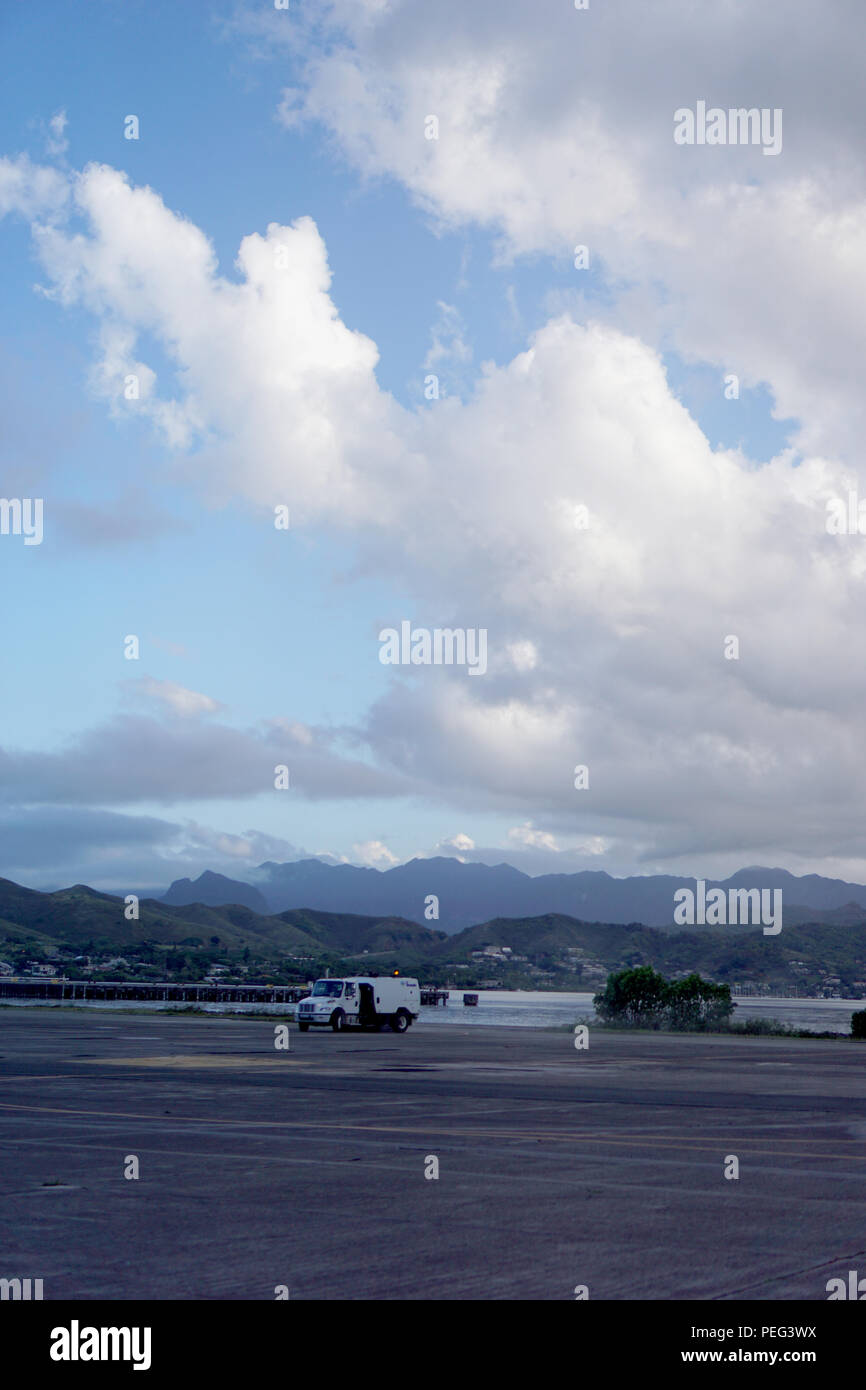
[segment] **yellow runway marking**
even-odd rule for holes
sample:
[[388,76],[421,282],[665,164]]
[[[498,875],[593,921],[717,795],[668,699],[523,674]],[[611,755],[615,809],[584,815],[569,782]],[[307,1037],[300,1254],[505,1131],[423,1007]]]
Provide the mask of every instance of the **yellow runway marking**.
[[[748,1156],[766,1156],[779,1159],[800,1158],[813,1161],[825,1158],[866,1162],[866,1154],[846,1153],[815,1153],[784,1152],[775,1147],[771,1150],[749,1149],[749,1139],[732,1139],[730,1135],[714,1143],[672,1142],[657,1138],[614,1139],[604,1134],[581,1132],[561,1133],[474,1128],[444,1129],[434,1121],[423,1125],[376,1125],[347,1122],[324,1122],[279,1120],[269,1121],[234,1120],[221,1117],[170,1115],[169,1119],[173,1122],[234,1127],[283,1129],[326,1130],[398,1134],[433,1134],[458,1138],[507,1139],[522,1141],[598,1143],[632,1148],[651,1147],[718,1153],[721,1146],[737,1143]],[[0,1102],[0,1110],[26,1111],[32,1113],[88,1116],[100,1119],[132,1119],[164,1123],[165,1116],[128,1112],[95,1111],[70,1108],[29,1106]],[[855,1140],[836,1140],[842,1142],[859,1143]]]

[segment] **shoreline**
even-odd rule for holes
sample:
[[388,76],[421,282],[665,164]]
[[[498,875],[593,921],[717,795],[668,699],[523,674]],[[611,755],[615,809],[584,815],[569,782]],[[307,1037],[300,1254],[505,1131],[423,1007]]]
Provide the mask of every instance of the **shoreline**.
[[[848,1031],[796,1029],[758,1015],[729,1029],[656,1029],[614,1025],[583,1019],[559,1023],[544,1022],[534,1025],[494,1022],[480,1024],[485,1035],[496,1029],[512,1033],[572,1033],[579,1023],[586,1023],[596,1036],[631,1036],[638,1037],[742,1039],[752,1042],[771,1039],[791,1041],[836,1041],[860,1042]],[[245,1009],[208,1008],[193,1004],[145,1007],[134,1003],[120,1008],[94,1001],[56,1002],[33,999],[19,1002],[0,1000],[0,1008],[18,1012],[44,1011],[74,1015],[86,1013],[119,1017],[125,1016],[238,1021],[276,1021],[296,1025],[295,1004],[283,1010],[252,1006]],[[479,1023],[448,1023],[448,1032],[479,1033]],[[748,1023],[767,1022],[770,1027],[749,1029]],[[800,1001],[822,1004],[828,1001],[817,999]],[[415,1024],[426,1021],[423,1013]],[[432,1015],[435,1006],[429,1006]]]

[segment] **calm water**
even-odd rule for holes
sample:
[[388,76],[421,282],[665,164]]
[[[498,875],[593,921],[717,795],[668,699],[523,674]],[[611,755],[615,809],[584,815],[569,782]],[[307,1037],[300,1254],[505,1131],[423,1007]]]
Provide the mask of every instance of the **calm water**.
[[[451,991],[447,1006],[427,1007],[422,1012],[423,1021],[440,1026],[459,1023],[482,1026],[486,1024],[538,1027],[572,1024],[579,1019],[591,1020],[594,1015],[591,993],[561,993],[478,990],[479,1005],[466,1007],[462,1002],[462,991]],[[768,997],[737,1000],[734,1019],[740,1021],[762,1017],[817,1031],[850,1032],[850,1016],[853,1011],[866,1007],[866,1000],[778,999]]]
[[[572,1025],[581,1018],[590,1021],[593,1015],[592,993],[555,993],[524,991],[478,990],[478,1006],[463,1006],[461,990],[452,990],[447,1006],[422,1007],[420,1021],[424,1026],[446,1027],[455,1025],[537,1027]],[[850,1032],[851,1012],[866,1007],[866,999],[833,1000],[823,999],[777,999],[768,997],[737,1000],[734,1018],[740,1020],[762,1017],[817,1031]],[[64,1007],[86,1007],[93,1010],[162,1012],[166,1006],[157,1001],[89,1003],[85,1006],[65,1001]],[[280,1012],[274,1005],[229,1005],[234,1013]],[[226,1011],[226,1005],[204,1004],[199,1007],[204,1011],[218,1014]],[[14,1007],[38,1005],[40,1001],[2,1001]],[[286,1005],[285,1016],[293,1018],[296,1006]],[[42,1007],[61,1007],[54,1003],[44,1003]]]

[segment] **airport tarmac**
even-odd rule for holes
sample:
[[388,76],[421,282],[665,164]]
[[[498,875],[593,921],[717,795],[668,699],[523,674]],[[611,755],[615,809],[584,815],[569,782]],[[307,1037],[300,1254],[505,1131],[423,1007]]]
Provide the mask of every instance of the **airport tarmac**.
[[274,1299],[284,1289],[290,1299],[572,1300],[579,1285],[595,1300],[826,1300],[828,1279],[866,1270],[866,1042],[591,1032],[587,1050],[576,1050],[571,1033],[515,1028],[425,1028],[423,1017],[406,1035],[289,1031],[289,1050],[276,1049],[274,1020],[0,1008],[0,1277],[42,1278],[45,1299]]

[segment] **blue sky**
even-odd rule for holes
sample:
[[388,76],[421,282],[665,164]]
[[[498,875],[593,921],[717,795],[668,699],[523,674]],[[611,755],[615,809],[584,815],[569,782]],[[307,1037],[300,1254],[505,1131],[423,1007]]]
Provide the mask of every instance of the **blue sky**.
[[[325,234],[343,316],[382,344],[381,381],[399,396],[419,391],[437,297],[452,297],[468,238],[437,238],[408,209],[405,195],[393,187],[365,188],[326,152],[322,137],[299,138],[279,129],[273,115],[286,68],[237,56],[217,21],[234,7],[210,7],[209,15],[191,6],[93,4],[71,26],[50,22],[50,13],[23,12],[4,32],[12,75],[2,122],[3,150],[44,155],[44,125],[60,109],[69,115],[69,164],[104,161],[157,188],[170,206],[201,225],[216,246],[222,272],[231,277],[239,240],[247,232],[309,213]],[[236,517],[208,511],[180,487],[167,484],[152,502],[175,526],[154,539],[78,551],[56,547],[48,565],[30,566],[27,608],[9,613],[11,643],[30,675],[26,702],[19,686],[5,688],[2,710],[7,742],[28,747],[47,737],[53,745],[115,709],[118,683],[133,676],[121,660],[123,635],[131,631],[186,648],[181,658],[148,643],[147,673],[215,693],[241,725],[290,706],[298,719],[351,721],[387,679],[370,636],[377,614],[408,611],[404,597],[378,584],[340,583],[353,556],[328,540],[263,533],[260,521],[238,527]],[[89,362],[87,317],[65,316],[33,293],[34,270],[26,228],[6,224],[3,276],[5,351],[17,365],[16,402],[30,446],[40,450],[48,363],[52,415],[66,418],[61,486],[66,497],[98,505],[147,469],[164,465],[160,449],[142,431],[116,426],[82,389]],[[192,797],[185,811],[241,832],[251,818],[272,832],[327,851],[364,835],[357,807],[328,807],[320,817],[268,807],[201,806]],[[418,849],[437,836],[441,813],[416,812]],[[141,112],[142,139],[123,139],[123,116]],[[33,611],[49,615],[50,642],[33,626]]]
[[[38,886],[79,878],[112,888],[166,883],[177,872],[224,871],[303,850],[386,866],[416,853],[462,852],[525,866],[727,869],[773,854],[789,867],[835,862],[832,846],[807,850],[804,825],[766,835],[767,806],[738,838],[742,816],[711,813],[705,839],[683,797],[659,815],[650,806],[655,766],[634,770],[635,750],[671,738],[671,768],[684,708],[661,733],[646,717],[667,688],[646,624],[681,632],[691,651],[675,656],[692,670],[701,617],[672,608],[677,580],[651,566],[660,591],[631,584],[621,545],[648,564],[640,538],[644,509],[609,545],[604,597],[569,605],[566,561],[524,529],[526,503],[516,503],[511,531],[502,500],[512,490],[501,450],[528,417],[513,364],[546,331],[539,358],[575,351],[575,432],[546,437],[547,406],[521,468],[555,508],[566,484],[581,488],[583,421],[615,402],[601,373],[625,342],[640,385],[624,386],[659,421],[659,448],[642,461],[647,430],[616,418],[592,436],[617,448],[626,427],[638,491],[661,497],[673,484],[663,476],[667,429],[683,451],[684,496],[715,455],[732,451],[726,466],[739,491],[730,533],[743,537],[750,514],[772,529],[775,506],[751,479],[786,454],[779,498],[790,504],[801,459],[811,452],[842,470],[856,467],[817,387],[813,399],[794,380],[812,364],[770,360],[757,294],[702,303],[716,279],[725,280],[714,257],[701,261],[702,207],[683,204],[680,248],[662,209],[646,207],[648,252],[631,213],[606,213],[587,173],[578,187],[571,232],[540,160],[519,169],[519,196],[507,137],[435,179],[408,161],[387,104],[414,101],[408,76],[428,37],[404,5],[362,30],[340,4],[310,29],[265,5],[95,3],[14,8],[3,17],[7,100],[0,113],[0,153],[53,170],[70,186],[90,164],[149,189],[211,241],[226,282],[245,279],[234,263],[242,238],[312,218],[332,272],[329,294],[340,322],[378,348],[373,411],[392,412],[413,488],[411,459],[423,453],[435,478],[437,450],[451,451],[432,502],[422,487],[380,531],[322,486],[299,527],[274,531],[248,442],[256,438],[255,407],[228,443],[232,486],[211,486],[207,447],[172,447],[145,416],[126,416],[92,386],[101,323],[117,323],[128,310],[107,272],[97,293],[57,297],[65,270],[94,234],[80,216],[12,207],[3,224],[4,496],[44,496],[46,536],[38,548],[3,536],[8,673],[0,694],[4,749],[12,760],[6,813],[35,826],[28,849],[19,842],[0,872]],[[332,779],[311,767],[289,797],[188,772],[141,792],[135,728],[117,719],[179,719],[175,689],[202,694],[216,730],[257,737],[270,719],[313,730],[314,747],[359,766]],[[377,632],[402,620],[487,627],[500,652],[533,647],[461,711],[466,674],[411,672],[379,664]],[[743,698],[761,702],[735,735],[699,678],[688,703],[694,774],[709,747],[775,766],[791,747],[771,747],[776,683],[787,668],[744,676]],[[196,366],[181,362],[156,308],[140,312],[135,353],[155,371],[164,399],[180,399]],[[557,114],[516,78],[480,127],[485,139],[523,102],[540,147],[562,137]],[[97,814],[149,817],[175,829],[133,850],[85,824]],[[641,167],[642,132],[616,102],[628,89],[626,54],[603,97],[620,148]],[[581,752],[596,748],[609,790],[594,806],[560,799]],[[767,218],[786,193],[785,175],[747,150],[737,195],[767,198]],[[752,618],[748,582],[706,618],[708,644]],[[101,770],[73,796],[62,769],[127,758],[130,796]],[[38,832],[62,807],[82,825],[79,849],[53,854],[51,832]],[[461,112],[464,57],[482,40],[461,28],[453,35],[454,76],[444,86]],[[383,106],[353,104],[344,85],[347,53]],[[63,253],[36,251],[33,226],[46,222],[77,238]],[[659,151],[654,188],[687,198],[669,148]],[[669,504],[651,526],[668,557],[684,533]],[[444,403],[424,401],[424,376],[436,367],[453,415],[423,424]],[[731,216],[724,244],[749,265],[744,212]],[[288,127],[279,111],[286,87],[302,91],[306,118]],[[287,464],[287,502],[318,465],[297,455]],[[468,507],[482,505],[459,540],[452,519],[463,476]],[[602,724],[613,683],[628,694],[616,732]],[[500,15],[506,40],[518,51],[525,38],[519,9]],[[504,732],[473,765],[474,726]],[[731,162],[700,186],[731,198]],[[550,208],[549,229],[528,231],[522,207]],[[575,271],[570,246],[593,242],[592,268]],[[502,392],[501,432],[478,391]],[[63,148],[49,149],[49,120],[64,112]],[[141,660],[123,660],[123,636],[141,637]],[[739,399],[725,399],[724,374],[739,369]],[[489,173],[492,186],[480,214],[473,187]],[[139,115],[139,141],[123,139],[124,117]],[[129,246],[122,273],[134,278],[140,248]],[[627,495],[610,467],[611,508]],[[563,610],[532,616],[551,591]],[[551,323],[576,326],[557,349]],[[848,845],[843,862],[856,873],[859,849]],[[544,451],[559,452],[554,488]],[[552,750],[535,727],[561,731]],[[379,456],[376,437],[364,437],[365,458]],[[430,55],[440,73],[452,50]]]

